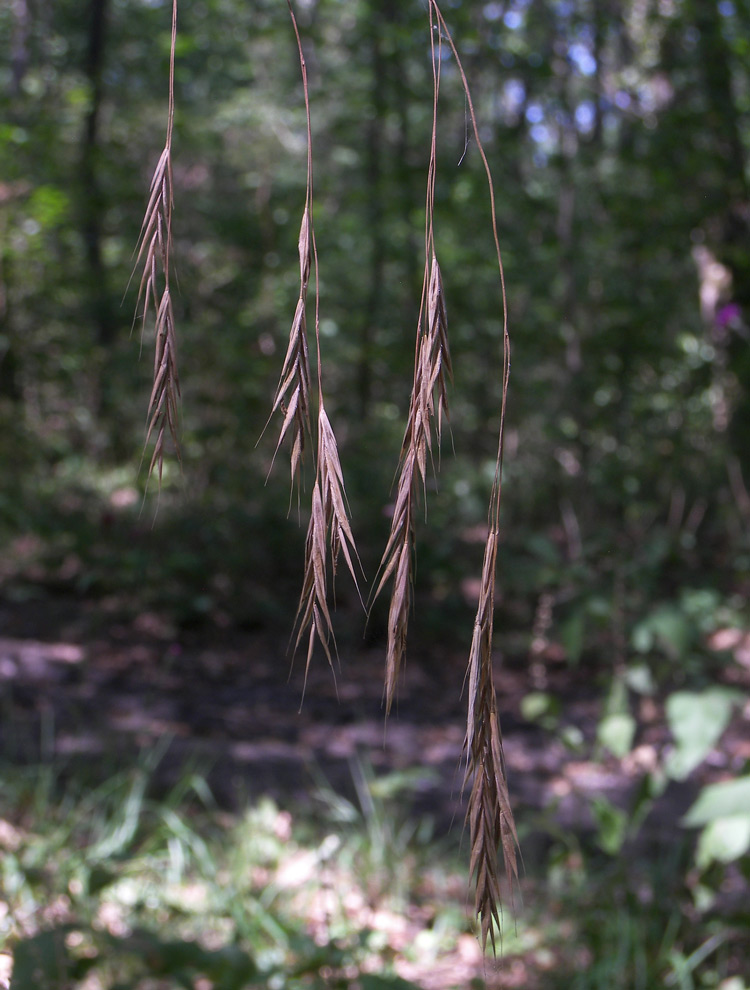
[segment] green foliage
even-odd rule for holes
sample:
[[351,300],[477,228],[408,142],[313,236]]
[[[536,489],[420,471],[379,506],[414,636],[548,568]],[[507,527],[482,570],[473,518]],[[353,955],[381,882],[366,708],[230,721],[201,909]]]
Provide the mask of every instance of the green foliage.
[[340,863],[347,866],[366,886],[372,897],[380,898],[386,895],[396,904],[406,905],[410,894],[411,871],[419,871],[423,863],[427,863],[431,846],[434,842],[432,822],[428,817],[419,822],[404,814],[403,803],[415,789],[428,783],[432,776],[428,770],[417,768],[407,771],[395,771],[376,778],[370,765],[359,758],[349,762],[356,795],[356,804],[333,790],[324,778],[320,779],[316,796],[328,819],[345,832],[343,848],[336,854]]
[[690,827],[703,827],[698,844],[696,857],[699,868],[705,869],[714,862],[729,863],[741,859],[750,850],[750,776],[744,776],[733,780],[706,786],[683,819],[683,825]]
[[[3,938],[13,949],[13,986],[23,990],[52,990],[63,985],[80,986],[89,974],[112,988],[135,990],[151,979],[165,979],[175,986],[193,988],[199,976],[226,990],[277,987],[281,990],[349,986],[350,972],[388,948],[352,921],[338,924],[339,933],[322,943],[306,932],[306,897],[321,897],[314,874],[293,883],[280,872],[288,861],[294,878],[293,860],[313,854],[329,840],[314,839],[309,853],[287,830],[290,817],[268,800],[251,810],[229,830],[219,828],[204,778],[187,771],[172,791],[158,800],[150,796],[153,772],[162,755],[157,751],[142,760],[136,772],[115,775],[98,787],[61,787],[49,770],[32,789],[19,779],[5,790],[16,813],[29,816],[35,830],[5,824],[4,843],[10,833],[13,851],[3,858],[3,888],[7,911],[2,917]],[[357,882],[348,871],[368,841],[378,842],[372,827],[363,833],[352,822],[338,860],[323,856],[341,886],[355,890]],[[398,855],[405,895],[419,880],[416,871],[403,872],[411,849],[408,838],[399,848],[373,852],[371,857]],[[415,986],[391,974],[383,963],[369,986],[400,989]],[[387,890],[377,892],[368,884],[368,896],[381,901]],[[395,780],[383,780],[383,788],[401,787]],[[373,808],[384,798],[374,795],[367,799]],[[297,908],[290,905],[290,890],[296,900],[305,895]],[[254,874],[278,879],[252,880]]]
[[728,724],[734,707],[743,698],[739,692],[721,688],[711,688],[699,693],[687,692],[676,692],[667,699],[666,712],[670,728],[675,738],[676,745],[666,762],[666,772],[675,779],[685,779],[705,758],[717,744]]
[[[688,582],[717,548],[733,510],[725,472],[727,437],[713,428],[724,395],[731,406],[734,387],[719,374],[724,346],[701,321],[691,242],[721,253],[705,196],[719,214],[729,178],[723,129],[747,99],[747,77],[740,55],[749,29],[740,11],[720,12],[736,101],[702,120],[707,99],[703,47],[689,44],[692,8],[658,11],[644,21],[631,12],[607,13],[599,24],[584,3],[549,12],[517,6],[504,17],[491,5],[452,5],[449,18],[467,63],[498,185],[501,238],[507,267],[514,352],[513,426],[521,440],[506,457],[508,514],[525,561],[513,561],[514,595],[561,582],[585,594],[608,570],[601,551],[619,532],[619,552],[657,581],[677,567]],[[8,193],[2,196],[4,306],[0,334],[14,365],[12,389],[0,385],[0,412],[13,433],[1,442],[33,462],[2,482],[13,505],[45,484],[61,502],[71,476],[138,465],[149,371],[129,333],[133,293],[120,309],[148,181],[163,135],[169,27],[164,5],[130,0],[110,6],[94,167],[102,272],[94,285],[83,222],[88,204],[79,169],[94,93],[86,68],[90,7],[63,3],[47,19],[31,11],[22,76],[6,71],[0,153]],[[183,386],[184,496],[209,533],[227,505],[250,501],[261,515],[284,501],[285,480],[273,474],[263,495],[273,440],[259,438],[277,377],[295,286],[297,218],[304,196],[304,114],[285,4],[182,1],[178,41],[175,150],[175,259],[182,292],[176,298]],[[376,564],[383,541],[383,511],[402,434],[421,271],[419,255],[431,82],[421,5],[359,3],[348,7],[313,5],[297,12],[311,56],[324,348],[332,419],[350,424],[341,449],[365,562]],[[465,144],[465,102],[450,58],[443,76],[436,208],[455,363],[452,423],[456,460],[431,502],[435,529],[428,533],[418,582],[461,617],[457,578],[476,565],[457,534],[482,522],[497,397],[499,315],[480,162]],[[580,656],[597,621],[587,608],[573,608],[565,635],[569,655]],[[665,612],[637,634],[680,649],[678,623]],[[558,534],[563,504],[580,529],[581,557],[567,553]],[[3,65],[15,65],[15,7],[4,11]],[[596,37],[609,71],[606,80],[594,68]],[[42,505],[11,528],[37,528]],[[686,128],[702,140],[683,148]],[[721,581],[731,581],[731,553]],[[173,470],[166,489],[181,485]]]

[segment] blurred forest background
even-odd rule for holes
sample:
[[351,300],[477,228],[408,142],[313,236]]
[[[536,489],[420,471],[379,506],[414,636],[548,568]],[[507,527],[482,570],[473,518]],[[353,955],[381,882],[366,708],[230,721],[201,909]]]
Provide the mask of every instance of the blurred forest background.
[[[325,657],[315,657],[301,715],[301,657],[289,682],[287,647],[301,586],[311,464],[291,508],[285,457],[272,467],[277,425],[265,432],[300,284],[296,241],[305,196],[306,134],[299,61],[286,3],[276,0],[179,0],[174,146],[175,307],[182,395],[182,465],[169,461],[159,497],[141,462],[154,345],[134,320],[133,253],[166,125],[171,6],[164,0],[9,0],[0,7],[0,775],[0,939],[15,956],[15,987],[364,987],[697,988],[750,986],[748,859],[750,844],[750,3],[746,0],[445,0],[443,11],[465,64],[496,185],[513,354],[506,442],[496,637],[500,711],[527,875],[517,929],[507,923],[502,963],[481,965],[467,917],[466,841],[459,851],[460,819],[461,688],[471,634],[499,425],[502,322],[486,185],[454,59],[443,51],[435,219],[453,354],[450,430],[417,536],[418,558],[406,675],[384,747],[380,698],[388,603],[378,602],[367,624],[351,581],[340,574],[335,625],[341,662],[337,700]],[[301,0],[296,6],[310,76],[326,406],[337,434],[359,551],[371,583],[383,550],[409,394],[423,265],[424,199],[433,106],[428,15],[420,0]],[[358,898],[328,903],[348,882]]]

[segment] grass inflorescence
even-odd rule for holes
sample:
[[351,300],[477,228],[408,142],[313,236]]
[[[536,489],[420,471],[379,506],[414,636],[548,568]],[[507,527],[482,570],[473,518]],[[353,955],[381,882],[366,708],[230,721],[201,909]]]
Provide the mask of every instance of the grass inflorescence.
[[294,646],[295,652],[307,633],[306,674],[309,669],[316,642],[320,643],[330,666],[334,672],[332,649],[336,649],[332,620],[328,604],[328,572],[329,558],[334,579],[338,560],[341,554],[358,590],[358,582],[354,564],[357,554],[348,513],[344,481],[335,434],[324,405],[320,325],[320,296],[318,256],[313,217],[313,163],[311,114],[306,60],[294,10],[290,0],[288,6],[297,43],[304,94],[307,134],[307,163],[306,196],[299,242],[300,266],[300,292],[291,329],[288,348],[273,409],[283,408],[284,416],[276,451],[290,429],[293,437],[290,459],[292,483],[298,478],[304,446],[304,434],[310,431],[310,398],[311,392],[306,320],[307,292],[312,268],[314,272],[314,325],[317,368],[317,446],[310,515],[305,546],[304,575],[295,623]]
[[151,181],[149,199],[141,229],[136,265],[144,265],[139,287],[137,310],[141,308],[142,325],[145,329],[151,310],[154,315],[155,346],[153,384],[148,406],[145,448],[153,441],[153,450],[148,469],[148,478],[156,470],[160,487],[162,482],[166,440],[171,438],[177,458],[181,460],[178,427],[180,386],[177,365],[177,350],[174,313],[170,281],[173,205],[172,141],[175,109],[174,77],[177,34],[177,0],[173,0],[170,54],[168,117],[166,140]]

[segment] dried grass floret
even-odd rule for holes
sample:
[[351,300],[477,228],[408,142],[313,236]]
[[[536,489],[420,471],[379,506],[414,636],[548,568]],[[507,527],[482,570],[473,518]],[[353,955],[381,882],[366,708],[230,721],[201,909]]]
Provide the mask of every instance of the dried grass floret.
[[[381,563],[381,574],[374,597],[378,596],[389,579],[394,577],[389,608],[385,695],[386,717],[390,712],[405,655],[406,639],[411,602],[412,566],[415,532],[414,522],[416,506],[426,487],[428,457],[432,454],[434,428],[440,441],[443,415],[447,415],[446,376],[452,372],[447,339],[447,326],[437,261],[433,258],[431,283],[431,303],[426,331],[419,333],[409,413],[403,442],[390,532]],[[438,415],[435,417],[436,391]]]
[[308,632],[308,644],[305,672],[306,682],[316,639],[321,643],[330,666],[335,675],[330,643],[335,648],[335,640],[330,612],[327,603],[328,590],[327,569],[329,548],[334,579],[339,555],[343,555],[345,562],[359,593],[358,582],[354,564],[358,557],[346,508],[346,496],[335,436],[326,412],[321,402],[318,419],[318,470],[313,488],[311,512],[306,541],[303,585],[297,612],[295,650],[299,648],[303,636]]
[[517,846],[518,840],[509,797],[493,677],[492,649],[495,575],[497,562],[498,532],[492,529],[486,542],[478,608],[475,621],[468,668],[469,694],[465,743],[466,763],[465,785],[472,782],[467,817],[470,828],[471,849],[470,872],[475,880],[475,910],[480,923],[482,945],[485,950],[489,938],[494,953],[496,948],[495,933],[500,930],[501,900],[500,877],[504,871],[509,882],[512,907],[515,887],[518,882]]
[[310,432],[310,373],[306,317],[306,306],[312,254],[311,219],[309,206],[305,205],[298,243],[300,266],[300,291],[290,331],[288,346],[272,408],[272,414],[281,407],[283,418],[274,456],[275,457],[286,435],[291,428],[293,440],[290,461],[292,484],[298,479],[303,452],[305,431]]

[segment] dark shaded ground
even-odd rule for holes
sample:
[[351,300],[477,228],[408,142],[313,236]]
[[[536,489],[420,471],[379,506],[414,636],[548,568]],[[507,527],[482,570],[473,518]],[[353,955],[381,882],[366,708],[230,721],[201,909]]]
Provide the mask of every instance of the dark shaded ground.
[[[191,759],[206,771],[217,801],[230,807],[264,792],[300,804],[308,801],[320,770],[338,791],[352,790],[351,760],[358,757],[370,762],[376,771],[420,767],[428,771],[414,792],[415,812],[433,812],[442,828],[463,820],[460,765],[465,713],[462,691],[465,658],[450,650],[410,655],[395,711],[384,731],[382,699],[383,651],[364,648],[355,655],[344,653],[335,680],[324,659],[313,658],[302,707],[305,658],[298,658],[291,671],[285,642],[278,636],[212,630],[178,634],[155,614],[144,614],[129,624],[108,616],[104,606],[89,606],[76,599],[52,595],[0,608],[0,736],[4,760],[27,762],[55,756],[94,767],[127,760],[167,736],[171,741],[157,781],[168,787]],[[525,657],[501,665],[498,654],[497,681],[512,799],[520,817],[545,808],[559,825],[585,827],[590,824],[590,799],[601,794],[624,806],[642,774],[655,767],[669,740],[659,705],[650,699],[640,700],[640,728],[634,751],[623,761],[592,753],[603,692],[591,671],[552,661],[547,666],[547,690],[562,702],[560,720],[553,733],[521,718],[521,700],[531,688]],[[719,751],[709,760],[701,777],[741,768],[750,748],[742,715]],[[652,833],[671,826],[693,798],[700,780],[671,786],[649,820]],[[560,727],[573,725],[584,737],[577,750],[561,743]]]

